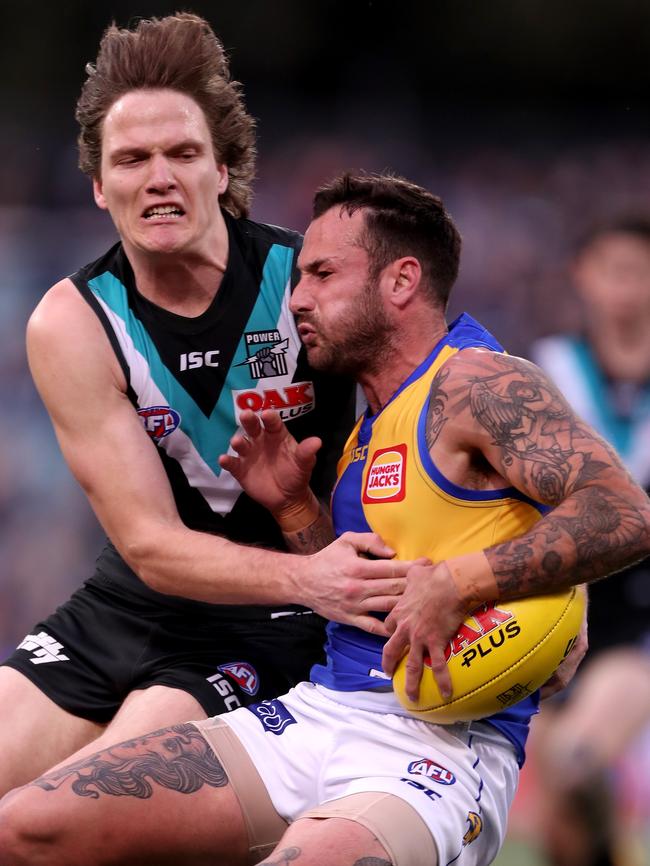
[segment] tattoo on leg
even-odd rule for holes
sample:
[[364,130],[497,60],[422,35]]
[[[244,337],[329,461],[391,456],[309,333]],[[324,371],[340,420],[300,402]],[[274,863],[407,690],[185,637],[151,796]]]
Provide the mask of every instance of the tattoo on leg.
[[273,860],[268,859],[259,864],[259,866],[285,866],[299,857],[302,852],[300,848],[295,846],[294,846],[283,849],[282,851],[276,853]]
[[194,793],[205,785],[212,787],[224,787],[229,784],[225,771],[203,736],[194,725],[188,723],[170,727],[117,745],[47,774],[31,783],[47,791],[55,791],[67,783],[76,795],[97,799],[102,794],[117,796],[130,796],[145,800],[153,795],[155,785],[186,794]]
[[355,860],[352,866],[393,866],[390,860],[386,860],[382,857],[361,857],[361,860]]

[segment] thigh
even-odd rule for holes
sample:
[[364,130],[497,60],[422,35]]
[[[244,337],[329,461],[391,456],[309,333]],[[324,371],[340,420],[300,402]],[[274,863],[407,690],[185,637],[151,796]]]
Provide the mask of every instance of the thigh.
[[19,672],[4,666],[0,671],[0,705],[2,709],[2,723],[0,727],[0,753],[3,757],[0,763],[0,797],[12,789],[29,782],[49,767],[61,761],[96,738],[104,730],[104,726],[73,715],[58,706]]
[[206,715],[199,703],[190,695],[181,690],[158,686],[130,693],[111,723],[100,731],[98,736],[65,759],[66,764],[93,754],[116,743],[142,736],[153,731],[194,720],[206,719]]
[[[326,819],[305,818],[296,820],[286,832],[273,852],[263,861],[266,866],[354,866],[399,866],[396,860],[392,859],[384,847],[370,830],[355,821],[335,817]],[[421,866],[437,866],[437,860],[421,859]]]
[[0,848],[7,863],[53,863],[73,866],[112,864],[142,866],[214,866],[215,861],[226,866],[243,866],[248,860],[247,838],[242,812],[222,765],[196,726],[188,722],[127,741],[48,772],[33,783],[9,795],[0,805]]

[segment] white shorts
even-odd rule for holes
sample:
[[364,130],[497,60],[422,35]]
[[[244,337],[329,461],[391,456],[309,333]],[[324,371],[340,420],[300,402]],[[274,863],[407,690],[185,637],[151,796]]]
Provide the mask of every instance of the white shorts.
[[505,834],[508,811],[516,789],[518,773],[514,747],[488,723],[476,722],[443,727],[409,717],[352,707],[355,693],[338,693],[310,683],[302,683],[282,697],[217,717],[234,731],[248,752],[278,814],[289,823],[321,804],[361,792],[381,792],[395,796],[409,804],[427,826],[437,849],[439,866],[487,866],[497,854]]

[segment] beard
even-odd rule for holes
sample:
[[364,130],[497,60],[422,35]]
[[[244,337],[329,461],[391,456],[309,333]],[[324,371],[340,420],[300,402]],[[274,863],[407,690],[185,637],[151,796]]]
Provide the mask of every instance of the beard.
[[379,300],[377,286],[367,282],[345,316],[341,315],[324,326],[318,318],[303,317],[303,321],[309,321],[318,332],[318,345],[305,347],[310,365],[317,370],[356,377],[361,373],[378,373],[390,352],[394,335],[394,326]]

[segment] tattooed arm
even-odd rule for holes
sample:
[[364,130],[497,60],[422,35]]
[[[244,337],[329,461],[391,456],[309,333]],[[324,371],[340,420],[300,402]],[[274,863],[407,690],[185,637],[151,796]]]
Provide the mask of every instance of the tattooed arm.
[[498,596],[511,598],[549,591],[602,578],[647,556],[650,552],[650,503],[644,491],[633,482],[615,452],[595,431],[578,418],[553,383],[532,363],[504,355],[472,352],[460,363],[469,383],[468,396],[458,403],[458,413],[468,425],[467,446],[478,448],[490,464],[511,485],[536,500],[554,508],[525,535],[484,551],[496,578]]
[[553,509],[524,535],[481,551],[427,568],[415,567],[409,572],[406,591],[385,622],[392,635],[384,651],[384,670],[390,674],[408,646],[406,691],[416,697],[424,652],[430,653],[434,673],[443,692],[450,694],[450,681],[444,658],[444,648],[468,612],[480,602],[550,592],[604,577],[650,554],[650,503],[646,495],[632,480],[612,448],[575,414],[553,383],[533,363],[476,348],[460,352],[443,366],[433,382],[427,426],[427,441],[436,462],[442,457],[455,483],[474,489],[497,489],[510,486]]

